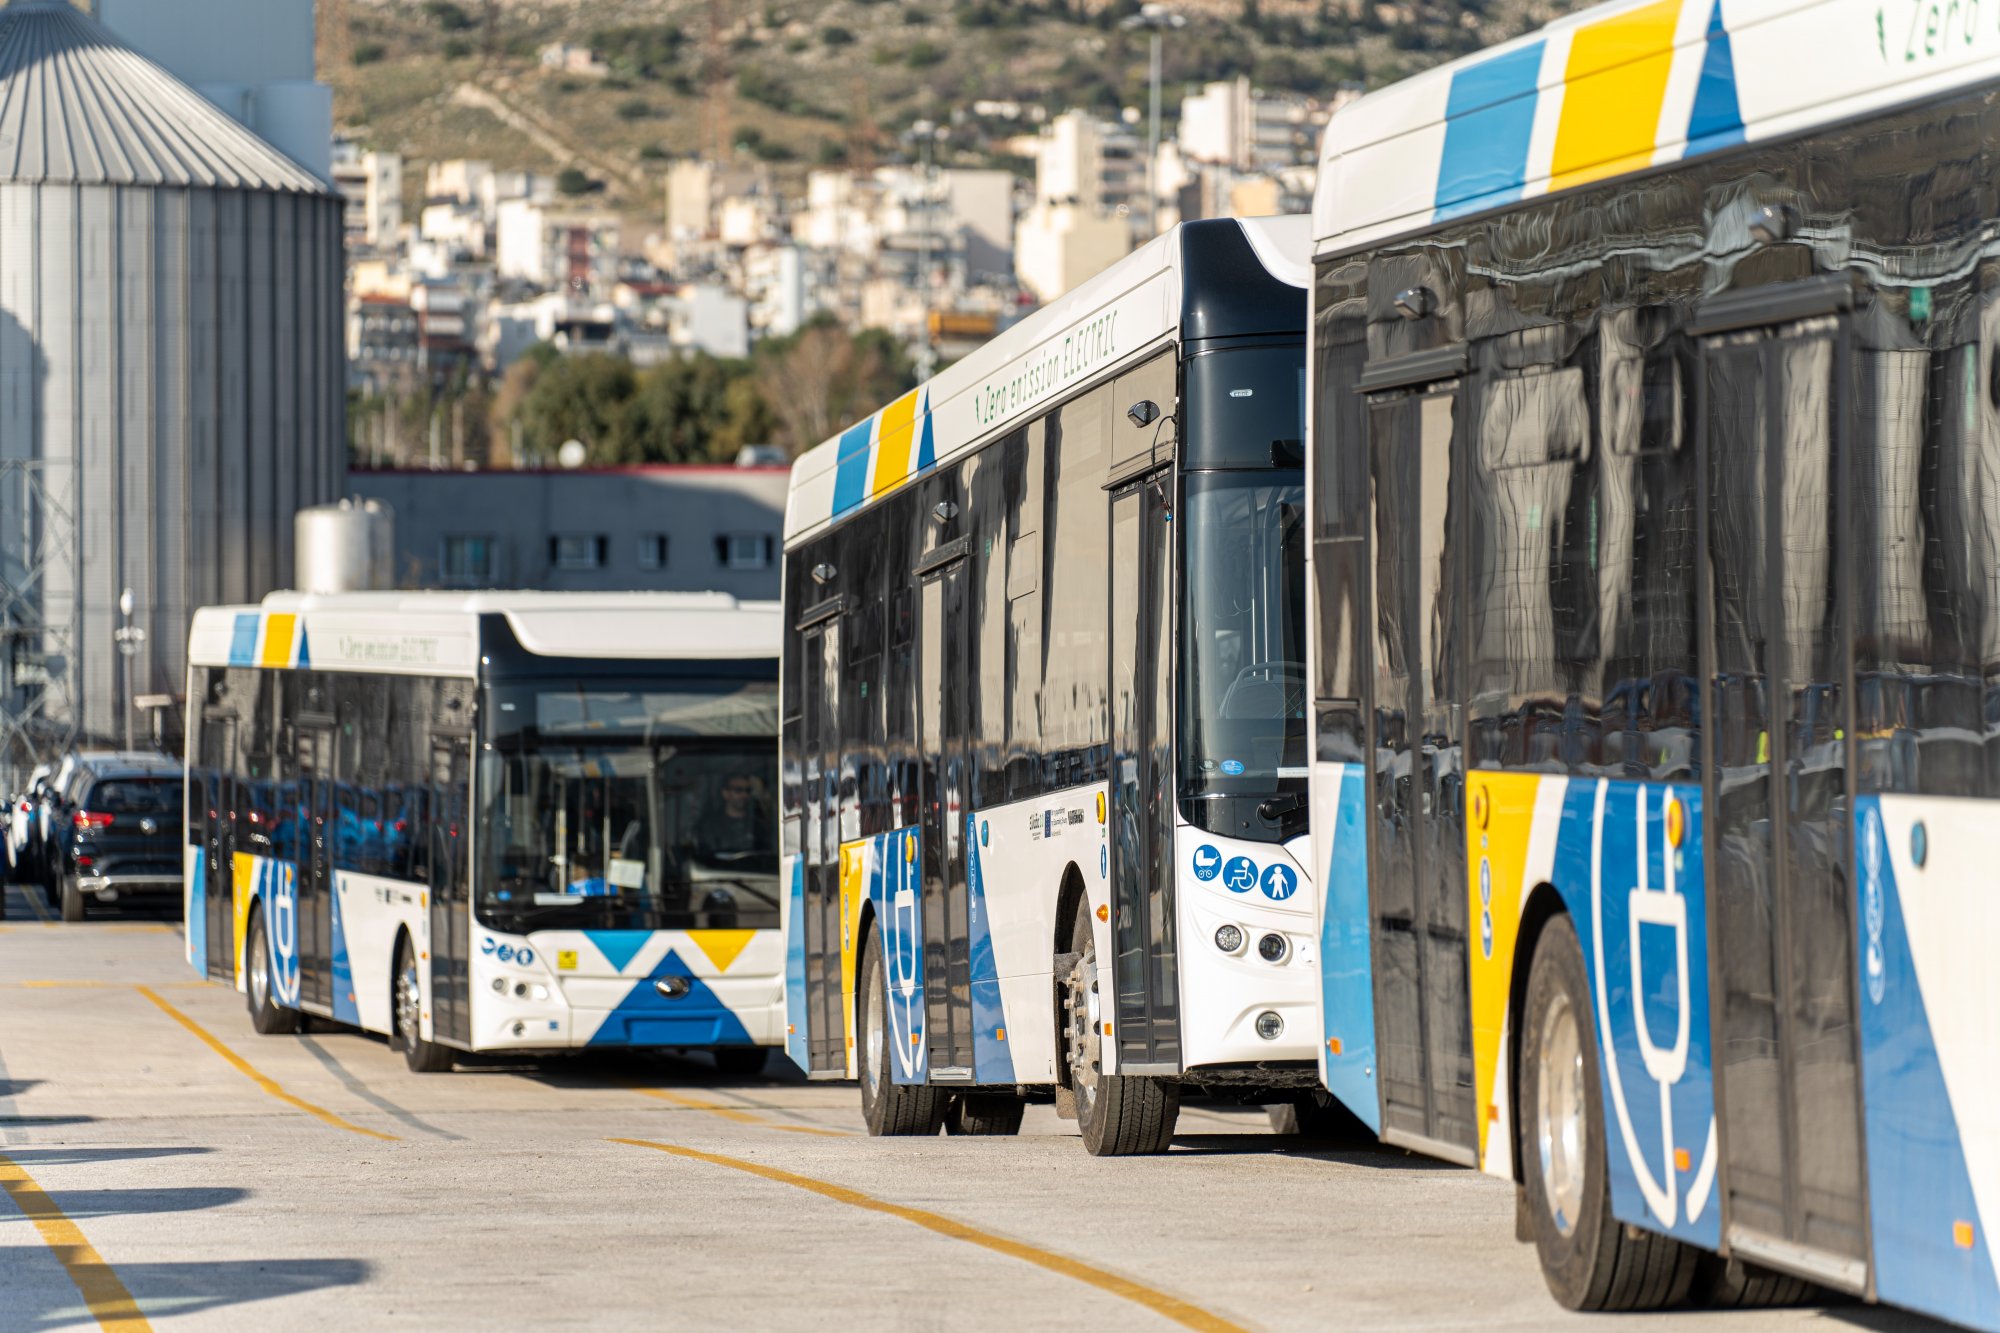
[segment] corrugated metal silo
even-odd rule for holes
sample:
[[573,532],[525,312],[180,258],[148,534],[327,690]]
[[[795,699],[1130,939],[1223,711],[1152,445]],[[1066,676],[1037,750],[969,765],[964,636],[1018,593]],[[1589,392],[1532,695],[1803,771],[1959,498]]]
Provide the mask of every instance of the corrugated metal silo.
[[[17,0],[0,11],[0,769],[71,737],[116,738],[129,695],[182,690],[186,636],[193,607],[254,599],[284,582],[293,566],[293,513],[338,496],[345,465],[341,202],[326,185],[62,0]],[[132,588],[146,644],[125,669],[115,642],[121,590]]]

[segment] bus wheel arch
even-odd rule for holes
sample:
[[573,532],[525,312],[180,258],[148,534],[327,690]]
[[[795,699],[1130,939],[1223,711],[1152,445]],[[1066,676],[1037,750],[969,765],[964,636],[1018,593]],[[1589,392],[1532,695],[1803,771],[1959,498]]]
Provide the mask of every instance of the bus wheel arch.
[[416,970],[418,952],[408,926],[400,926],[397,931],[390,982],[390,1042],[392,1049],[401,1049],[411,1070],[418,1073],[450,1072],[456,1056],[450,1047],[421,1038],[421,983]]
[[[1555,886],[1545,881],[1530,890],[1523,903],[1514,949],[1507,1000],[1507,1049],[1502,1053],[1508,1078],[1505,1113],[1512,1132],[1511,1159],[1512,1178],[1518,1187],[1524,1185],[1528,1140],[1521,1099],[1523,1038],[1526,1016],[1525,1008],[1533,961],[1544,931],[1555,918],[1569,916],[1567,905]],[[1519,1229],[1519,1240],[1532,1240],[1524,1212]]]
[[300,1011],[280,1005],[276,1000],[273,970],[275,963],[268,937],[268,929],[261,900],[253,899],[246,916],[243,973],[245,999],[254,1030],[261,1035],[291,1034],[301,1031],[303,1026]]

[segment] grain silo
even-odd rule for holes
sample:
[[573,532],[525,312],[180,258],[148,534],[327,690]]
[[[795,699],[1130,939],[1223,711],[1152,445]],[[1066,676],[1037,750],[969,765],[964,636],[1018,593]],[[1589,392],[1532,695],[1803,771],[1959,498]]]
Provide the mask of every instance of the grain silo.
[[[341,203],[324,182],[275,150],[81,12],[59,0],[17,0],[0,11],[0,771],[71,740],[120,738],[131,696],[179,694],[191,611],[204,603],[254,601],[290,576],[294,512],[337,496],[345,465]],[[128,588],[142,644],[122,634],[121,595]]]

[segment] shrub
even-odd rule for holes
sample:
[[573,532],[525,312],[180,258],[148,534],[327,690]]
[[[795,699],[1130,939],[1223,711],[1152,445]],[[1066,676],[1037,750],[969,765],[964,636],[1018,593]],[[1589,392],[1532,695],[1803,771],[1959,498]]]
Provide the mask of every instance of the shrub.
[[360,43],[353,47],[351,55],[353,64],[357,66],[365,66],[380,62],[387,54],[387,47],[382,42],[371,41]]

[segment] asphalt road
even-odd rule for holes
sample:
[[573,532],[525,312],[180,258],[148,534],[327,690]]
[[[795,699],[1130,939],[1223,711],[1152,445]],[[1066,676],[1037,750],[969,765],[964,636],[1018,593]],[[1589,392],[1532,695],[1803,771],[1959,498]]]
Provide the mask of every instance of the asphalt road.
[[74,927],[45,923],[15,889],[0,947],[0,1330],[184,1328],[948,1328],[1597,1329],[1904,1327],[1910,1323],[1863,1307],[1591,1320],[1562,1314],[1547,1296],[1530,1248],[1513,1241],[1513,1192],[1503,1183],[1391,1149],[1273,1138],[1260,1112],[1188,1106],[1172,1153],[1158,1159],[1092,1160],[1053,1111],[1034,1107],[1019,1139],[869,1140],[851,1084],[806,1084],[779,1057],[764,1081],[724,1081],[699,1057],[496,1064],[418,1077],[381,1040],[343,1031],[259,1038],[235,992],[192,979],[175,922],[95,919]]

